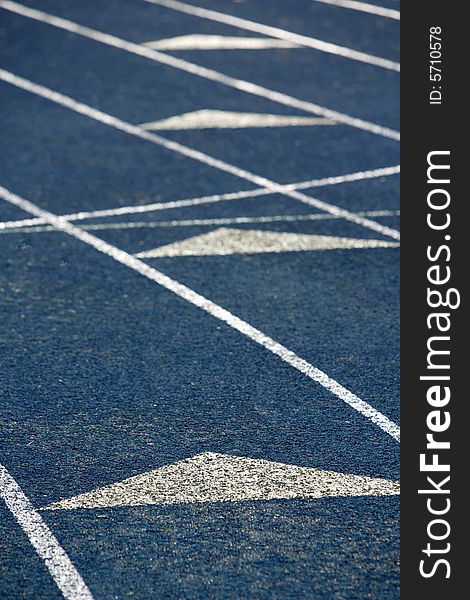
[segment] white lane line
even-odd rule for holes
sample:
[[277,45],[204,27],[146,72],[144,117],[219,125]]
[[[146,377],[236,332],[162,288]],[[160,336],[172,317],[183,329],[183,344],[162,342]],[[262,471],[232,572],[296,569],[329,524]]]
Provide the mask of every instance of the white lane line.
[[31,543],[37,553],[42,559],[59,589],[67,600],[93,600],[93,596],[66,553],[39,514],[34,508],[18,484],[4,466],[0,463],[0,496]]
[[382,430],[396,440],[400,441],[400,427],[390,419],[354,394],[325,373],[248,323],[181,283],[171,278],[137,258],[72,224],[67,220],[41,208],[29,201],[0,186],[0,197],[27,212],[43,219],[56,228],[79,240],[172,292],[183,299],[203,310],[217,319],[225,323],[280,358],[285,362],[329,391],[372,422]]
[[14,220],[0,222],[0,231],[6,231],[10,229],[14,229],[33,226],[34,226],[44,222],[35,218],[30,219]]
[[39,10],[30,8],[9,0],[0,0],[0,8],[4,9],[93,40],[160,63],[253,95],[263,97],[276,103],[294,108],[330,119],[346,125],[397,141],[401,138],[398,131],[327,108],[312,102],[297,99],[289,95],[272,90],[245,80],[238,79],[219,72],[152,49],[145,46],[130,42],[109,34],[103,33],[88,27],[82,26],[69,20],[54,16]]
[[144,0],[145,2],[162,6],[179,12],[233,26],[242,29],[280,39],[323,52],[398,72],[400,71],[399,63],[383,58],[308,36],[298,34],[276,27],[270,26],[224,13],[199,7],[176,0]]
[[396,20],[400,20],[400,11],[393,9],[386,8],[382,6],[375,5],[355,0],[313,0],[313,1],[325,4],[336,6],[343,8],[354,10],[388,18]]
[[298,45],[282,40],[270,38],[246,37],[234,37],[219,35],[195,34],[192,34],[163,39],[146,42],[145,46],[158,50],[167,51],[209,50],[232,50],[236,49],[249,50],[260,50],[278,48],[298,48]]
[[357,215],[344,209],[296,191],[285,190],[284,186],[268,179],[220,160],[202,152],[143,129],[82,103],[76,101],[69,97],[16,75],[0,68],[0,79],[6,82],[58,104],[128,134],[150,142],[214,168],[250,182],[260,187],[268,188],[273,192],[282,194],[329,213],[334,214],[359,225],[394,239],[399,239],[400,235],[398,231],[366,218]]
[[[71,221],[78,221],[93,218],[111,217],[132,214],[137,214],[177,208],[191,207],[200,205],[267,195],[273,194],[270,189],[262,188],[257,189],[221,194],[210,195],[196,198],[139,205],[128,206],[65,214],[61,216]],[[283,186],[286,190],[294,190],[328,186],[394,175],[400,173],[400,165],[352,173],[344,175],[304,181]],[[8,229],[16,229],[20,227],[35,226],[44,222],[40,219],[35,218],[0,222],[0,231]],[[381,215],[374,215],[373,212],[355,213],[361,216],[383,216]]]
[[[152,228],[163,228],[186,227],[221,225],[259,223],[294,222],[304,222],[321,220],[338,219],[339,217],[326,213],[313,213],[315,214],[297,215],[283,215],[252,217],[217,218],[199,219],[193,219],[166,221],[151,221],[121,222],[90,224],[82,224],[81,228],[87,231],[114,230],[118,230]],[[27,233],[38,233],[55,231],[55,228],[49,225],[39,226],[1,228],[2,224],[0,221],[0,234],[24,232]],[[361,216],[376,217],[388,217],[399,216],[400,211],[380,210],[374,211],[363,211],[356,213]],[[38,222],[45,222],[41,219],[31,219],[31,221]]]
[[335,185],[363,180],[372,179],[387,176],[395,175],[400,173],[400,165],[396,165],[394,166],[388,167],[356,172],[338,176],[332,176],[324,178],[314,179],[288,185],[286,187],[292,186],[291,189],[307,189],[315,187],[321,187]]

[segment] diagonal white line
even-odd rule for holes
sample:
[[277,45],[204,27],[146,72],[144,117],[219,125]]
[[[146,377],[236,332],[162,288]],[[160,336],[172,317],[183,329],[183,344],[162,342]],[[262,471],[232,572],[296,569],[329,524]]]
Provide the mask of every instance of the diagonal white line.
[[53,90],[20,77],[6,70],[0,69],[0,79],[6,82],[51,101],[90,118],[131,135],[150,142],[187,157],[265,188],[269,189],[273,192],[283,194],[324,211],[338,216],[381,234],[398,240],[400,236],[398,231],[366,218],[362,217],[343,209],[296,191],[285,190],[285,187],[266,178],[242,169],[204,153],[140,128],[108,114],[76,101],[71,98]]
[[[262,188],[257,189],[204,196],[196,198],[139,205],[124,206],[107,209],[71,213],[59,215],[71,221],[78,221],[93,218],[111,217],[129,214],[137,214],[177,208],[189,207],[225,201],[236,200],[273,194],[270,189]],[[309,180],[285,185],[285,189],[290,190],[306,189],[316,187],[321,187],[393,175],[400,173],[400,166],[396,166],[352,173],[344,175]],[[42,219],[33,218],[0,222],[0,231],[42,224]],[[362,216],[375,216],[371,213],[356,213]]]
[[387,417],[330,377],[325,373],[248,323],[181,283],[171,278],[137,258],[72,224],[65,219],[41,208],[29,201],[0,186],[0,198],[14,205],[31,214],[43,219],[49,224],[99,251],[161,286],[220,320],[277,356],[291,366],[328,390],[355,410],[377,425],[383,431],[399,442],[400,436],[400,428]]
[[253,95],[262,97],[279,104],[324,117],[346,125],[397,141],[401,138],[399,132],[392,129],[327,108],[312,102],[300,100],[289,95],[271,90],[262,86],[226,75],[222,73],[166,54],[141,45],[130,42],[109,34],[104,33],[49,14],[8,0],[0,0],[0,8],[4,9],[93,40],[160,63]]
[[5,231],[12,230],[20,228],[27,228],[43,223],[43,221],[36,218],[29,218],[31,219],[13,220],[0,222],[0,231]]
[[224,13],[204,8],[176,0],[143,0],[146,2],[205,19],[211,20],[254,32],[295,43],[299,45],[346,58],[398,72],[400,71],[400,65],[396,62],[315,38],[295,33],[276,27],[270,26]]
[[386,8],[382,6],[375,5],[355,0],[313,0],[320,3],[321,3],[358,11],[384,17],[396,20],[400,20],[400,13],[398,10]]
[[60,591],[66,600],[93,600],[93,596],[68,556],[39,514],[34,508],[18,484],[4,466],[0,463],[0,496],[28,538],[37,553],[41,557]]
[[[326,213],[315,213],[304,215],[283,215],[252,217],[214,218],[165,221],[139,221],[84,224],[80,227],[87,231],[114,230],[175,227],[220,225],[237,224],[260,223],[293,222],[312,221],[334,219],[339,218]],[[0,234],[24,232],[27,233],[38,233],[55,231],[54,227],[47,225],[14,227],[2,228],[3,223],[0,222]],[[400,211],[378,210],[356,213],[362,216],[379,217],[387,217],[398,216]],[[29,219],[37,223],[44,223],[43,219]]]

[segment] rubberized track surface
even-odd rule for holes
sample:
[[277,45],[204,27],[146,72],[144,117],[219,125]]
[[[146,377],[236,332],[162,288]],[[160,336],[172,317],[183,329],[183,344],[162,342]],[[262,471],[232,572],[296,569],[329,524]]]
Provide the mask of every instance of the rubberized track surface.
[[[0,185],[1,401],[0,538],[1,598],[398,598],[399,496],[394,492],[357,492],[345,477],[313,497],[308,481],[318,482],[312,469],[379,479],[389,486],[399,479],[398,295],[399,287],[398,2],[343,3],[311,1],[199,1],[198,6],[170,1],[118,0],[27,0],[20,3],[0,1]],[[113,506],[110,494],[92,506],[46,509],[49,505],[176,463],[170,502],[153,497],[143,504],[125,490]],[[181,499],[194,483],[203,494],[197,503]],[[205,464],[217,465],[217,491]],[[283,491],[274,478],[294,477]]]

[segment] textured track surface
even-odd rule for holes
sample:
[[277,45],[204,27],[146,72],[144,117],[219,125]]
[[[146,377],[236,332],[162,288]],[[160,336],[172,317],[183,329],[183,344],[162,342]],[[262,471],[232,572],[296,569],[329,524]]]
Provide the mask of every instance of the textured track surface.
[[[398,72],[309,46],[277,47],[273,41],[232,48],[225,38],[275,38],[244,28],[142,0],[26,0],[20,4],[0,1],[0,180],[1,462],[7,471],[0,484],[5,503],[0,503],[0,598],[283,598],[398,599],[399,456],[398,315],[398,184],[399,142],[386,132],[398,130]],[[197,6],[398,63],[399,20],[317,1],[199,1]],[[220,74],[219,80],[130,51],[135,45],[197,34],[179,48],[162,54]],[[142,475],[133,486],[114,492],[113,499],[92,507],[77,500],[51,511],[42,508]],[[49,14],[124,41],[119,48],[50,23]],[[189,460],[190,469],[170,465],[200,456],[217,457],[209,472],[204,459]],[[322,110],[339,112],[345,118],[326,122]],[[368,3],[398,11],[398,1]],[[108,115],[140,129],[124,131]],[[235,85],[234,80],[257,85],[256,93]],[[299,101],[320,107],[319,112],[299,108]],[[54,91],[72,100],[66,107]],[[151,502],[132,502],[144,494]],[[374,132],[354,123],[373,124]],[[96,121],[92,108],[106,116]],[[157,479],[159,492],[148,492]],[[165,492],[165,473],[172,473]]]

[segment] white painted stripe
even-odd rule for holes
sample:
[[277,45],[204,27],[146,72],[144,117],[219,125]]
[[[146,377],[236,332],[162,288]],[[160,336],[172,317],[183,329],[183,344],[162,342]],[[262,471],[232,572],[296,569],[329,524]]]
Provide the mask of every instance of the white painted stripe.
[[398,141],[400,137],[399,132],[362,119],[356,118],[334,110],[329,109],[309,101],[300,100],[286,94],[274,91],[256,84],[229,76],[222,73],[149,48],[145,46],[126,41],[115,36],[97,31],[88,27],[82,26],[66,19],[54,16],[39,10],[30,8],[9,0],[0,0],[0,8],[4,9],[93,40],[149,59],[192,74],[247,93],[269,99],[273,102],[301,110],[308,113],[319,115],[346,125]]
[[0,222],[0,231],[25,227],[34,226],[38,224],[43,223],[43,221],[35,218],[30,219],[14,220]]
[[345,219],[394,239],[399,239],[400,235],[398,231],[366,218],[362,217],[343,209],[296,191],[286,190],[284,186],[268,179],[220,160],[202,152],[148,131],[84,104],[76,101],[67,96],[18,76],[6,70],[0,69],[0,79],[6,82],[58,104],[128,134],[153,143],[192,159],[255,184],[269,189],[275,193],[280,193]]
[[[177,208],[189,207],[218,202],[236,200],[272,194],[271,189],[261,188],[256,189],[222,194],[218,194],[183,200],[128,206],[65,214],[61,216],[71,221],[78,221],[93,218],[110,217],[131,214],[137,214]],[[393,175],[400,173],[400,166],[393,166],[343,175],[311,180],[283,185],[286,190],[306,189],[316,187],[321,187]],[[0,222],[0,230],[13,229],[41,224],[42,219],[25,219],[21,220]],[[361,216],[383,216],[365,212],[357,212]]]
[[[82,224],[81,228],[87,231],[112,230],[140,229],[145,228],[163,228],[204,226],[238,224],[261,223],[290,222],[304,222],[321,220],[338,219],[339,217],[326,213],[313,213],[315,214],[297,215],[277,215],[271,216],[249,217],[217,218],[176,220],[170,221],[151,221],[121,222],[90,224]],[[0,222],[0,234],[24,232],[27,233],[38,233],[55,231],[55,228],[49,225],[40,226],[18,227],[2,228]],[[361,216],[376,217],[388,217],[399,216],[401,211],[377,210],[360,212],[356,213]],[[34,219],[35,222],[43,222],[43,219]]]
[[[395,175],[400,173],[400,165],[363,171],[337,176],[332,176],[318,179],[314,179],[292,184],[292,189],[306,189],[316,187],[321,187],[335,185],[363,180]],[[286,187],[290,187],[288,184]]]
[[40,515],[34,508],[18,484],[4,466],[0,463],[0,494],[13,516],[24,532],[37,553],[41,557],[60,591],[67,600],[94,600],[92,595],[82,578],[61,546]]
[[278,48],[298,48],[299,46],[290,42],[273,38],[243,37],[234,37],[219,35],[192,34],[147,42],[144,45],[157,50],[168,51],[195,50],[230,50],[234,49],[253,50],[260,50]]
[[329,376],[262,332],[215,303],[128,253],[116,247],[72,224],[67,220],[41,208],[29,201],[16,195],[0,185],[0,197],[27,212],[43,219],[53,226],[60,230],[92,247],[143,276],[167,289],[238,331],[269,351],[297,370],[322,386],[379,427],[383,431],[399,442],[400,436],[400,427],[387,417],[347,389]]
[[322,3],[358,11],[372,14],[396,20],[400,20],[400,13],[398,10],[386,8],[385,7],[354,0],[313,0],[316,2]]
[[371,219],[359,216],[344,209],[335,206],[320,200],[296,191],[283,191],[284,195],[288,196],[303,203],[338,216],[383,235],[396,240],[400,240],[400,232],[397,230],[379,223]]
[[173,10],[236,27],[242,29],[284,40],[320,51],[356,61],[398,72],[400,71],[400,63],[383,58],[308,36],[298,34],[276,27],[270,26],[242,18],[189,4],[176,0],[143,0],[149,3],[159,5]]

